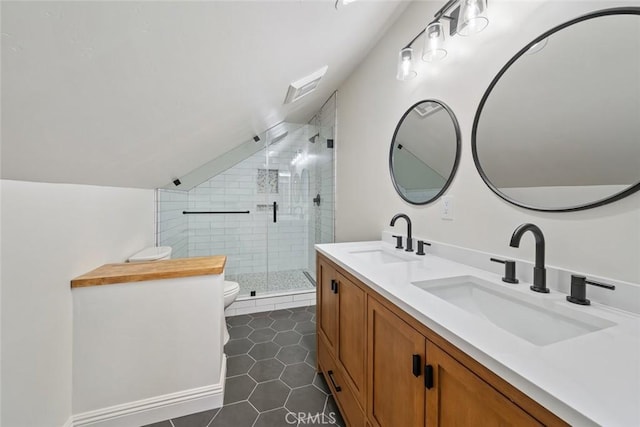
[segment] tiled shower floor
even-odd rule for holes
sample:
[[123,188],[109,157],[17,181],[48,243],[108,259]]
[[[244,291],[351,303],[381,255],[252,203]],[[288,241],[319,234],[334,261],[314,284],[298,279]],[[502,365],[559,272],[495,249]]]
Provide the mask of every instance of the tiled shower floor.
[[[227,358],[227,378],[225,388],[224,407],[154,424],[147,427],[229,427],[346,426],[321,374],[316,373],[316,343],[315,306],[309,306],[275,311],[228,317],[227,322],[231,339],[225,347]],[[296,419],[299,413],[312,417]]]
[[239,282],[240,290],[239,296],[248,296],[251,291],[256,291],[256,295],[260,296],[269,293],[288,291],[309,290],[314,289],[314,285],[310,281],[305,275],[303,270],[289,270],[285,271],[278,271],[266,273],[248,273],[231,275],[227,275],[226,280]]

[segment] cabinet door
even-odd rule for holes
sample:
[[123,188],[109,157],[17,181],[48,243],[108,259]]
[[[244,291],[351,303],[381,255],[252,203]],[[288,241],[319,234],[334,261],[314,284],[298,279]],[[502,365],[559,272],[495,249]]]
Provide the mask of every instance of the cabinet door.
[[365,356],[366,312],[366,294],[362,289],[339,273],[338,278],[338,308],[339,312],[338,335],[338,359],[344,367],[360,403],[364,408],[364,399],[365,367],[366,363]]
[[328,349],[333,357],[336,353],[336,349],[338,333],[338,305],[337,282],[337,273],[329,264],[320,257],[317,258],[317,307],[318,311],[317,326],[319,333],[323,335],[328,346]]
[[[426,338],[373,298],[369,297],[368,302],[368,412],[369,420],[374,427],[425,426],[425,391],[423,371]],[[414,359],[417,368],[419,372],[414,372]]]
[[472,425],[483,426],[542,426],[536,420],[504,396],[434,344],[428,341],[427,346],[428,363],[433,369],[433,387],[427,391],[427,427],[444,426],[468,426]]

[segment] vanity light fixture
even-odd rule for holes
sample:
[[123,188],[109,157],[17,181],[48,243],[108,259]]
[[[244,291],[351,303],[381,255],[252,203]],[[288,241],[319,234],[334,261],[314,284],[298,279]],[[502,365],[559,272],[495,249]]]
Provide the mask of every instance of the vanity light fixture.
[[443,48],[445,37],[443,24],[438,21],[429,23],[425,30],[424,45],[422,59],[427,62],[431,62],[441,60],[447,55],[447,51]]
[[464,36],[472,35],[482,31],[487,26],[489,21],[486,15],[487,4],[486,0],[462,0],[459,17],[457,24],[457,31],[459,35]]
[[413,49],[411,46],[407,46],[399,52],[397,73],[396,78],[401,81],[413,79],[417,74],[413,67]]
[[[434,62],[442,59],[447,55],[447,51],[444,47],[445,35],[444,24],[440,22],[443,18],[449,21],[449,36],[457,34],[464,36],[473,35],[483,30],[488,25],[487,10],[487,0],[449,0],[434,16],[433,20],[412,40],[400,51],[398,58],[398,70],[396,76],[398,80],[409,80],[417,75],[412,63],[413,57],[413,44],[424,34],[424,46],[421,58],[426,62]],[[444,14],[451,11],[449,15]]]

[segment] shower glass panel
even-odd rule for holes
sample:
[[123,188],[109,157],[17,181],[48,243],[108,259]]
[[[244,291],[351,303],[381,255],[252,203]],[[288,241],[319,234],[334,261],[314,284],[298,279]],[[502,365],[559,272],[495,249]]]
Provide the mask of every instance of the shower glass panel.
[[[172,246],[175,258],[214,255],[227,255],[225,278],[240,283],[240,298],[313,290],[315,283],[315,258],[314,243],[333,242],[333,196],[334,186],[332,129],[324,129],[311,124],[305,125],[282,123],[261,135],[260,144],[251,140],[222,160],[225,155],[208,164],[212,175],[208,175],[200,168],[194,175],[212,177],[186,191],[158,189],[158,244]],[[242,158],[238,157],[238,152],[244,152]]]

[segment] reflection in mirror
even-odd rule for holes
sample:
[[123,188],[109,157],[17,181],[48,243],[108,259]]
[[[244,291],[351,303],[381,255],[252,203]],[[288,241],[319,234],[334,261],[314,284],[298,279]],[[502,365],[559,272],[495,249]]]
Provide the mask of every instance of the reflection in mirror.
[[507,201],[526,208],[545,211],[565,211],[585,209],[611,202],[640,189],[640,8],[626,8],[598,12],[569,22],[542,35],[527,46],[501,70],[485,94],[475,118],[472,142],[474,161],[483,178],[492,190]]
[[453,177],[458,163],[460,139],[458,124],[451,110],[444,104],[438,101],[428,100],[413,105],[403,116],[396,128],[391,145],[389,162],[392,180],[398,194],[406,201],[413,204],[425,204],[435,200],[445,191]]

